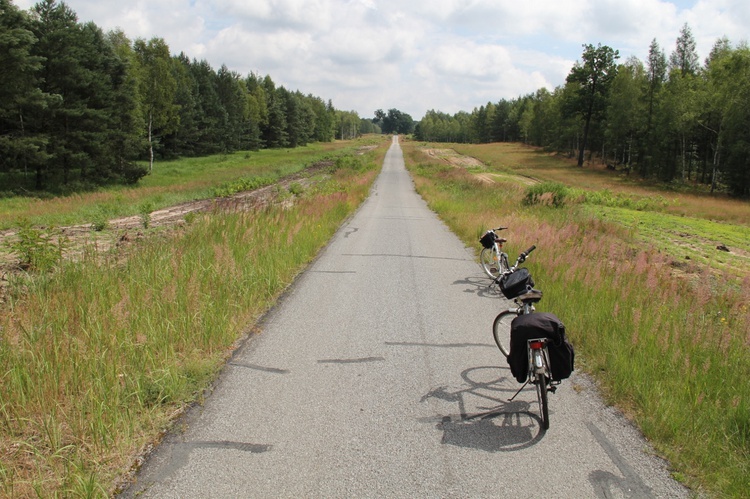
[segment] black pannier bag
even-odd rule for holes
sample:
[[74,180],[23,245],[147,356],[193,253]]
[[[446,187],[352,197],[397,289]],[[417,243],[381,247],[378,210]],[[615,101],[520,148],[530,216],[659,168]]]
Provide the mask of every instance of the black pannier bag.
[[480,238],[480,242],[484,248],[490,249],[493,247],[495,240],[495,233],[492,231],[488,231]]
[[529,290],[533,289],[534,282],[527,268],[520,268],[509,274],[503,275],[500,279],[499,285],[501,291],[506,298],[511,299],[515,298],[523,294]]
[[528,367],[527,340],[537,338],[547,338],[551,340],[547,345],[549,356],[551,374],[554,381],[560,381],[569,377],[574,369],[574,348],[565,335],[565,326],[554,314],[541,312],[522,315],[514,318],[511,324],[510,341],[510,353],[508,360],[512,374],[519,383],[524,383],[528,375]]

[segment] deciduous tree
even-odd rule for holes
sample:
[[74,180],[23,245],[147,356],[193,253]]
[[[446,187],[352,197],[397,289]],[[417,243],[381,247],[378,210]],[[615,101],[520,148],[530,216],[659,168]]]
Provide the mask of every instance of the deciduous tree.
[[140,102],[145,123],[149,148],[149,171],[153,171],[154,157],[154,144],[161,136],[173,132],[179,123],[178,107],[175,102],[177,88],[175,78],[171,70],[171,59],[168,46],[162,38],[153,38],[147,42],[143,39],[135,40],[134,49],[138,65]]

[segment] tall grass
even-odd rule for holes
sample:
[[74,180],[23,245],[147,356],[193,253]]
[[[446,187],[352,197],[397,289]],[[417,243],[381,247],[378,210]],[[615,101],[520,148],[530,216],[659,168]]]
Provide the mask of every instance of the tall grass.
[[57,272],[13,284],[9,302],[0,311],[0,496],[105,496],[113,493],[118,479],[187,405],[202,393],[240,340],[299,272],[307,264],[366,195],[384,153],[383,149],[357,163],[357,168],[342,167],[327,181],[299,195],[292,206],[274,206],[250,213],[215,213],[203,216],[177,232],[144,240],[124,262],[121,255],[100,255],[91,247],[82,262],[63,264]]
[[507,246],[513,256],[532,243],[539,247],[526,264],[545,295],[538,309],[557,313],[565,323],[582,360],[577,364],[597,378],[608,400],[622,409],[672,464],[675,476],[695,489],[717,496],[745,497],[750,484],[750,275],[723,274],[707,266],[690,276],[674,272],[675,260],[658,249],[636,242],[633,229],[605,221],[580,205],[522,204],[528,190],[520,184],[505,182],[489,185],[478,181],[465,171],[432,164],[412,146],[403,145],[419,192],[467,244],[477,246],[477,240],[484,230],[499,223],[510,227]]

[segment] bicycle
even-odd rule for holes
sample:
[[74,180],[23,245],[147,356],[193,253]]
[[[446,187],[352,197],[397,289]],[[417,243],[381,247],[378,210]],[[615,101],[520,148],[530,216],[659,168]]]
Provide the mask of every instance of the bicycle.
[[483,247],[480,256],[481,265],[484,271],[490,278],[494,279],[503,275],[509,268],[508,255],[502,251],[502,246],[508,240],[497,236],[496,231],[506,230],[508,227],[499,227],[497,228],[488,230],[479,240]]
[[[500,312],[496,317],[493,323],[493,337],[499,349],[505,356],[513,371],[514,365],[511,358],[511,352],[519,348],[524,348],[524,344],[517,342],[511,344],[511,322],[518,317],[535,313],[534,304],[539,302],[542,297],[542,292],[534,288],[533,280],[526,269],[519,269],[519,267],[536,247],[533,246],[520,254],[514,265],[493,281],[500,286],[501,290],[506,297],[513,300],[516,306]],[[524,384],[509,401],[513,400],[529,383],[535,385],[540,408],[541,426],[546,431],[549,427],[548,391],[554,393],[560,381],[553,378],[548,347],[553,341],[547,337],[528,337],[522,339],[525,343],[526,363],[525,380]],[[508,282],[511,276],[516,277],[513,283]],[[518,382],[523,381],[514,373]],[[532,336],[536,336],[535,332],[545,332],[536,330]],[[517,276],[513,276],[517,272],[521,273]]]

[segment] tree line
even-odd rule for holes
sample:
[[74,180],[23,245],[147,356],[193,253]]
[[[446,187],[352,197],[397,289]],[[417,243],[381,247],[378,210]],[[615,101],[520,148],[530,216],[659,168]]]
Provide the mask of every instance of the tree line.
[[122,31],[104,32],[92,22],[79,24],[76,13],[63,2],[44,0],[27,11],[22,11],[9,0],[0,1],[0,125],[0,191],[13,194],[28,190],[67,192],[109,183],[133,184],[152,170],[155,159],[305,145],[311,142],[353,138],[364,126],[368,132],[380,132],[372,121],[360,118],[356,112],[335,110],[331,101],[276,85],[270,76],[251,74],[243,76],[222,65],[218,70],[183,53],[173,57],[166,42],[161,38],[129,40]]
[[381,109],[376,110],[374,114],[375,116],[371,121],[385,134],[402,134],[407,135],[413,133],[415,127],[415,123],[413,119],[409,114],[393,108],[386,113]]
[[696,44],[689,26],[685,24],[681,30],[674,49],[668,58],[654,38],[645,63],[634,56],[619,64],[619,52],[607,46],[584,45],[582,56],[569,73],[564,84],[551,91],[544,88],[516,99],[489,102],[469,113],[464,111],[451,115],[435,110],[428,111],[415,128],[415,139],[428,141],[479,143],[502,141],[519,141],[575,156],[580,167],[587,157],[597,156],[611,168],[635,173],[644,178],[703,184],[712,191],[721,189],[742,197],[750,197],[750,49],[745,41],[734,47],[725,36],[717,41],[702,65],[696,51]]

